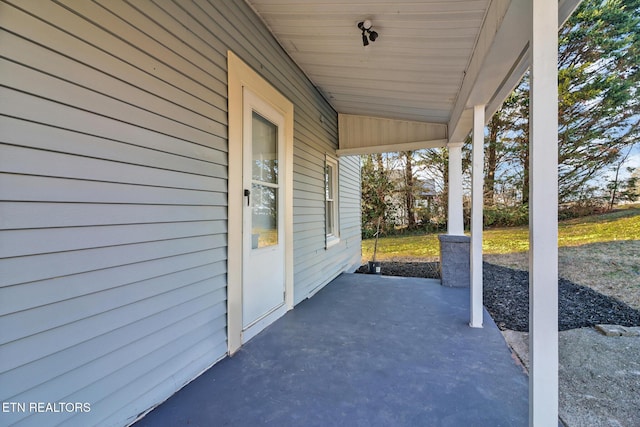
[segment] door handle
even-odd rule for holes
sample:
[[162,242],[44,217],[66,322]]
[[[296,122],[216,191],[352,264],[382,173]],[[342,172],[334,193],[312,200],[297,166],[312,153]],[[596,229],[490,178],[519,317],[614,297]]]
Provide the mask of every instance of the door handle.
[[244,196],[247,197],[247,206],[250,206],[250,193],[251,193],[249,189],[244,189]]

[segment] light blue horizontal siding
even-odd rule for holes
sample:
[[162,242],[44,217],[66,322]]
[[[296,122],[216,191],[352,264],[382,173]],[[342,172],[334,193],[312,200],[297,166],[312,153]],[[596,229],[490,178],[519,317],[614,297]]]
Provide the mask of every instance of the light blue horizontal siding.
[[[339,176],[338,182],[339,186],[339,242],[326,249],[324,235],[325,230],[324,215],[306,215],[294,220],[295,240],[294,244],[295,270],[295,282],[298,290],[295,295],[297,302],[316,292],[333,278],[342,272],[353,270],[360,262],[361,254],[359,157],[340,157],[338,166]],[[298,198],[293,203],[316,206],[323,212],[324,206],[324,177],[320,175],[320,179],[310,179],[305,175],[301,181],[307,186],[312,187],[315,191],[299,191],[304,199]],[[323,163],[316,168],[318,175],[323,173]],[[309,208],[298,207],[298,212]]]
[[[294,299],[298,303],[359,260],[359,192],[357,159],[340,159],[340,244],[324,248],[324,157],[337,149],[337,114],[290,59],[245,1],[162,1],[30,2],[0,0],[0,72],[4,81],[0,93],[0,305],[0,401],[79,401],[92,403],[91,414],[58,414],[46,423],[123,425],[167,397],[226,354],[227,168],[227,50],[232,50],[294,103]],[[42,426],[43,418],[38,414],[3,414],[3,422]]]
[[[67,422],[71,425],[121,425],[162,400],[226,353],[227,136],[226,57],[209,51],[189,50],[189,42],[199,40],[193,33],[183,42],[123,2],[109,2],[110,11],[93,2],[0,3],[3,44],[0,72],[5,77],[0,95],[0,195],[0,270],[0,320],[3,332],[0,336],[0,376],[2,401],[79,401],[92,403],[91,414],[59,414],[45,423]],[[43,414],[9,414],[3,421],[42,426]],[[147,1],[149,16],[157,16],[158,8]]]

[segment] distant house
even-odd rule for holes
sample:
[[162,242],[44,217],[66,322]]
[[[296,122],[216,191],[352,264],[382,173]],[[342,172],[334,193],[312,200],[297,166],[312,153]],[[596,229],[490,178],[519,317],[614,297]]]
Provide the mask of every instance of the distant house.
[[[389,179],[393,184],[394,190],[390,200],[391,204],[390,214],[394,224],[398,226],[404,226],[408,224],[406,200],[406,192],[402,189],[406,188],[406,180],[404,170],[392,169],[389,173]],[[429,210],[433,198],[437,195],[435,183],[432,179],[423,177],[414,177],[413,188],[414,186],[413,197],[414,197],[413,204],[414,209],[413,214],[416,223],[420,223],[422,214]]]

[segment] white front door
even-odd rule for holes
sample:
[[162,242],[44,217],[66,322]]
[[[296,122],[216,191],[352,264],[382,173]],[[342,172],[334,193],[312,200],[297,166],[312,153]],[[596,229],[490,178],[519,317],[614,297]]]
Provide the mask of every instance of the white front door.
[[243,217],[242,318],[242,343],[247,341],[279,317],[286,311],[285,300],[285,247],[284,224],[284,170],[285,166],[284,151],[284,116],[269,104],[245,87],[243,93]]

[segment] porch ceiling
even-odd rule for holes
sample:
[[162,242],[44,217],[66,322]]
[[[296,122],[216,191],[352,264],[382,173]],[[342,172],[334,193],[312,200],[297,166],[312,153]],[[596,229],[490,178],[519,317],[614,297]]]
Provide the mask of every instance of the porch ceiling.
[[[284,48],[335,108],[338,113],[443,124],[447,125],[449,142],[462,142],[471,128],[470,109],[475,104],[487,104],[487,119],[496,110],[518,81],[528,66],[528,44],[531,25],[530,2],[502,0],[407,0],[400,1],[380,0],[246,0],[263,20]],[[364,48],[357,22],[370,19],[379,38]],[[560,22],[565,20],[581,0],[559,0]]]

